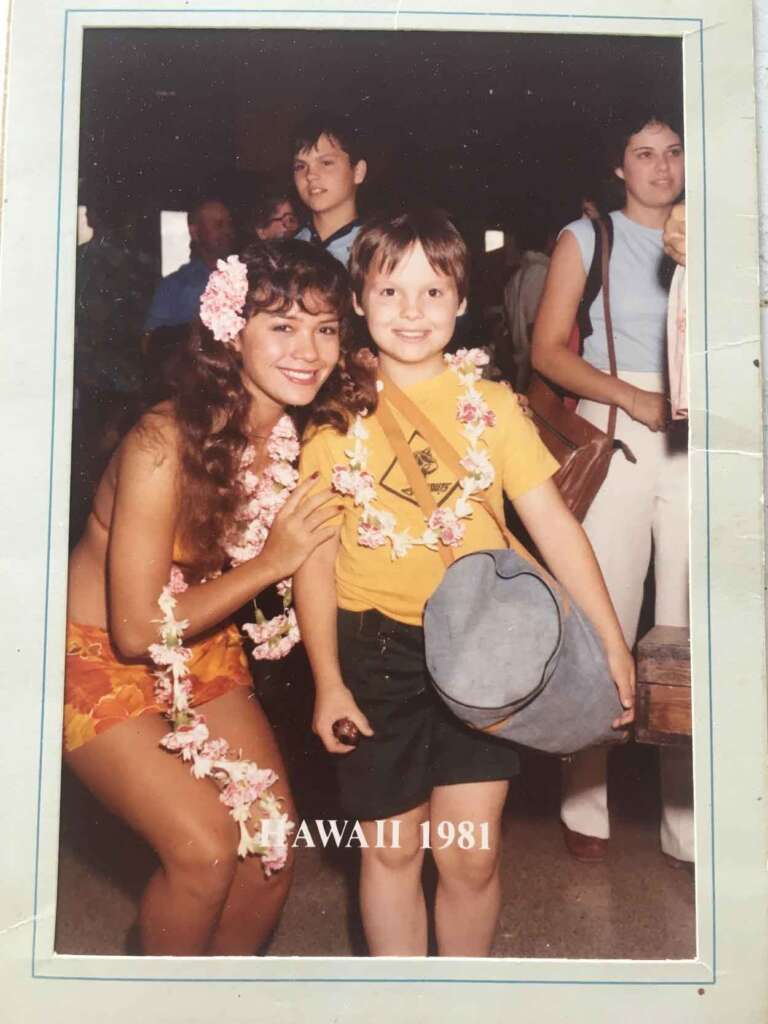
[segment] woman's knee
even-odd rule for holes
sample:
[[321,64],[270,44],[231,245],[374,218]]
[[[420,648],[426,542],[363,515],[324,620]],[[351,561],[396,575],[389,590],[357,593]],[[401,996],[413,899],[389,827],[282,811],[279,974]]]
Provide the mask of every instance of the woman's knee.
[[289,848],[287,857],[282,865],[274,863],[270,865],[265,863],[259,855],[250,855],[238,864],[230,890],[229,899],[234,896],[248,901],[257,914],[261,912],[260,908],[266,900],[270,906],[281,905],[285,901],[293,879],[295,860],[293,853]]
[[191,896],[199,899],[220,900],[225,896],[232,882],[238,865],[236,828],[233,822],[225,821],[219,824],[191,819],[176,826],[166,842],[161,843],[157,851],[164,869],[170,880],[184,887]]

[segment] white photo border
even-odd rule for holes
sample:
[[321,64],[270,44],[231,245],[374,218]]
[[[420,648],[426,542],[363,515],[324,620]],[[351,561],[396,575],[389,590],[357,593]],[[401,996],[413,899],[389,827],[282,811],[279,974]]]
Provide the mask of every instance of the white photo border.
[[[57,0],[42,3],[61,21],[48,25],[60,54],[58,163],[48,459],[44,607],[38,631],[45,643],[37,681],[39,737],[29,977],[38,981],[207,982],[298,982],[568,986],[692,986],[702,991],[718,984],[718,887],[715,806],[721,807],[715,768],[715,722],[725,719],[713,682],[718,653],[713,629],[713,587],[719,585],[713,547],[723,536],[713,532],[713,490],[721,477],[722,460],[743,455],[740,482],[759,502],[763,477],[754,467],[761,454],[759,419],[752,431],[742,421],[759,412],[759,397],[738,407],[726,402],[728,417],[718,407],[714,423],[712,401],[724,398],[722,386],[713,386],[712,372],[730,364],[729,344],[711,346],[709,334],[715,298],[711,290],[707,164],[708,113],[706,32],[714,32],[726,14],[718,0],[675,4],[679,8],[708,10],[705,15],[612,15],[584,13],[519,13],[481,8],[507,4],[465,3],[462,10],[449,10],[449,0],[411,10],[367,4],[345,10],[326,3],[304,8],[273,5],[267,10],[233,4],[205,8],[89,6],[66,8]],[[690,246],[703,257],[689,266],[689,325],[691,380],[692,523],[704,526],[701,534],[692,525],[692,644],[697,825],[697,959],[680,961],[493,959],[479,960],[336,958],[180,958],[168,959],[58,955],[53,951],[60,773],[69,477],[70,414],[72,397],[73,264],[83,30],[97,28],[296,28],[483,31],[677,36],[683,46]],[[759,682],[763,679],[762,648],[758,656],[742,651],[743,675],[758,665]],[[761,594],[750,589],[750,623],[762,619]],[[741,347],[759,357],[759,334],[746,329]],[[8,235],[14,228],[7,217],[2,242],[4,272],[8,259]],[[32,585],[26,591],[30,609],[41,600]],[[745,324],[758,315],[756,310],[739,309]],[[7,288],[3,307],[24,320],[22,312],[7,301]],[[758,828],[757,844],[765,851],[765,828]],[[747,168],[744,178],[748,190],[756,172]],[[739,241],[754,251],[757,245],[748,236]],[[754,100],[740,93],[744,111]],[[15,24],[11,44],[12,61],[18,28]],[[8,127],[15,115],[12,92]],[[741,154],[754,160],[754,147]],[[764,728],[758,733],[765,751]],[[670,8],[659,2],[647,7]]]

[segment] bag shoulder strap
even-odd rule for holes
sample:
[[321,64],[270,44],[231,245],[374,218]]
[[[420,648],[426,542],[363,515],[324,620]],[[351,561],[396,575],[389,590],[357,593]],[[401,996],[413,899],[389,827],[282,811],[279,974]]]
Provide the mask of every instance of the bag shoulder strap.
[[[424,515],[428,519],[438,507],[419,468],[414,455],[392,413],[384,392],[379,395],[376,413],[380,423]],[[438,550],[446,566],[450,566],[454,560],[453,552],[444,545],[438,543]]]
[[[610,230],[605,221],[601,219],[595,222],[595,229],[599,235],[601,251],[602,277],[602,288],[604,315],[610,372],[612,376],[617,377],[617,364],[610,307],[609,272],[610,252],[612,237],[612,221]],[[614,441],[617,416],[617,406],[611,404],[606,433],[610,440]]]
[[[381,416],[381,408],[389,402],[413,425],[446,465],[460,478],[466,473],[461,465],[460,456],[452,445],[435,425],[410,398],[388,378],[380,375],[383,389],[380,393],[376,414],[382,423],[382,427],[387,431]],[[560,593],[566,612],[569,606],[567,596],[558,583],[510,531],[486,499],[477,502],[493,520],[500,532],[507,546],[531,564],[555,591]],[[436,506],[419,470],[414,457],[392,415],[388,408],[383,419],[391,418],[407,452],[406,461],[410,463],[420,478],[431,503],[431,508],[422,505],[422,511],[428,517]],[[409,482],[418,499],[418,493],[409,477]],[[407,476],[406,463],[401,463]],[[441,551],[445,550],[444,545],[439,545]],[[399,458],[399,453],[394,449]]]
[[610,216],[603,219],[591,221],[594,234],[594,245],[592,258],[584,289],[577,313],[577,323],[579,328],[581,343],[587,337],[593,333],[593,329],[589,312],[602,287],[602,275],[603,256],[599,224],[603,224],[608,233],[609,242],[608,257],[610,259],[613,243],[613,222]]

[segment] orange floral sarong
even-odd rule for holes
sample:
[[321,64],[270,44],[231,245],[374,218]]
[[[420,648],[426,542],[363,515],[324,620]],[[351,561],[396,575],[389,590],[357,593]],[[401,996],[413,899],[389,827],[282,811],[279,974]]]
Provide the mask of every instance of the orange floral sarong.
[[[124,661],[112,647],[108,633],[99,627],[87,626],[69,622],[67,627],[64,722],[64,750],[70,752],[100,733],[122,722],[147,712],[164,713],[168,706],[158,702],[155,696],[155,668],[148,661]],[[240,686],[251,686],[252,680],[238,628],[232,624],[188,646],[193,655],[188,664],[192,689],[191,706],[204,704]]]

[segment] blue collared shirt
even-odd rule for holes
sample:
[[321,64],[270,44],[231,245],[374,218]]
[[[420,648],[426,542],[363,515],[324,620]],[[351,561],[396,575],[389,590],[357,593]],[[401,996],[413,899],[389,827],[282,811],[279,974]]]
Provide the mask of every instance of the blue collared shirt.
[[206,263],[198,258],[194,258],[174,272],[162,279],[155,291],[145,323],[145,330],[151,330],[160,326],[172,326],[191,322],[198,315],[201,296],[206,286],[211,270]]
[[347,268],[352,245],[361,227],[361,222],[358,218],[343,226],[326,239],[321,239],[311,224],[302,228],[296,235],[297,239],[307,241],[324,248]]

